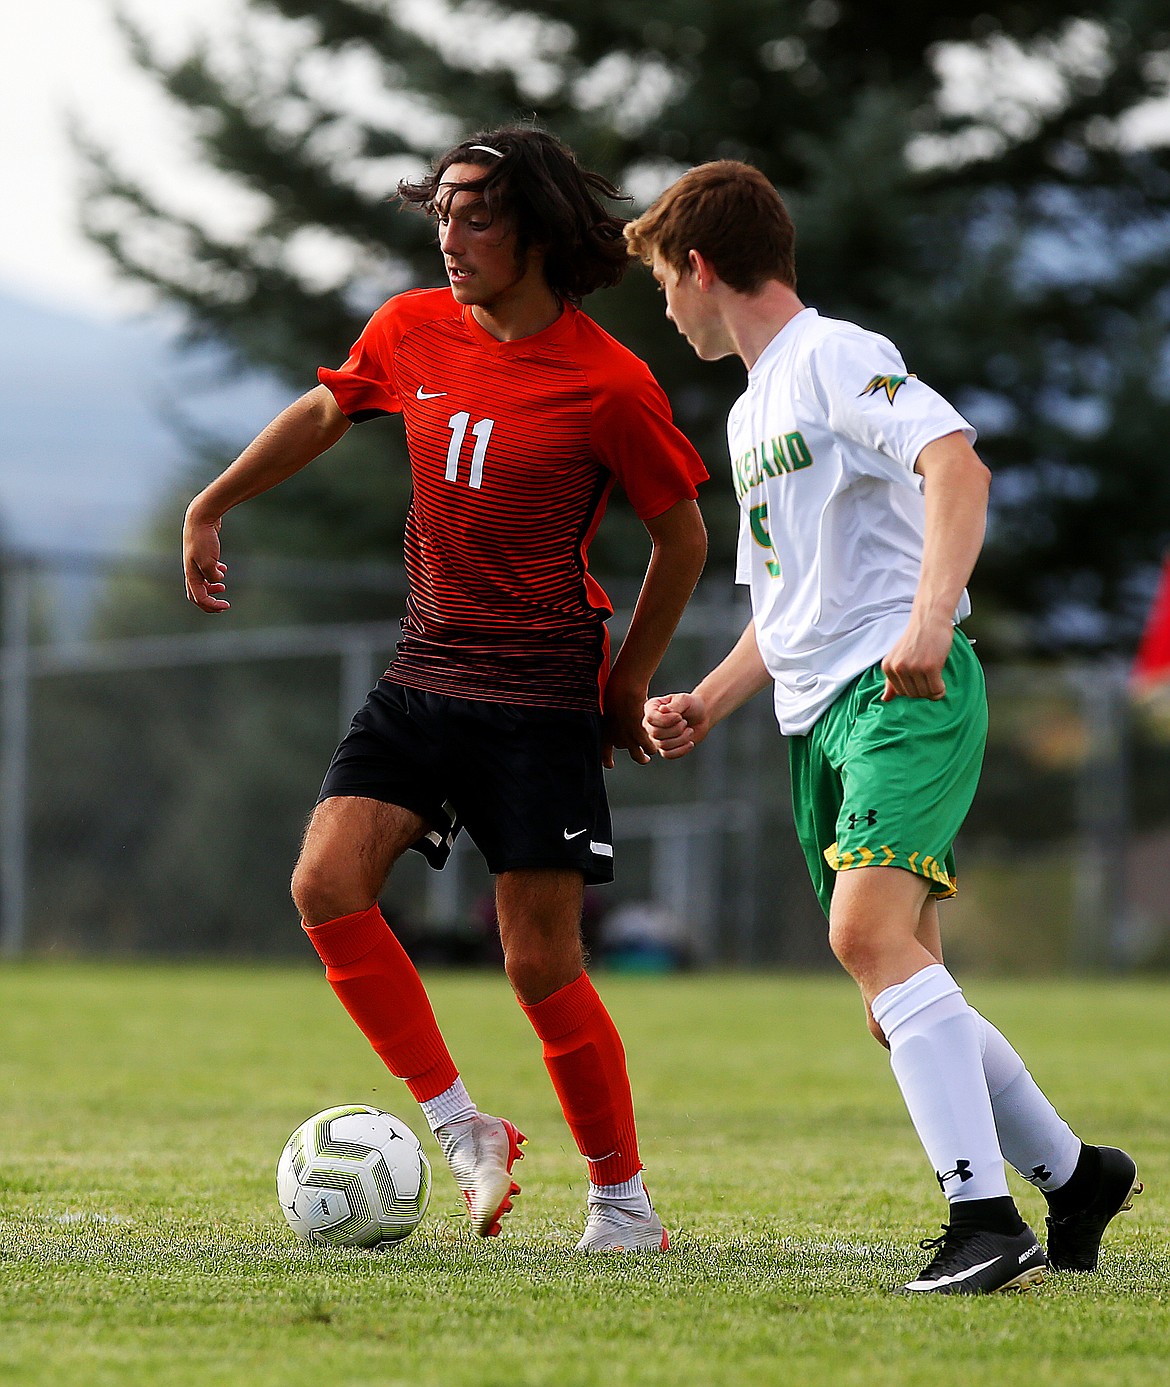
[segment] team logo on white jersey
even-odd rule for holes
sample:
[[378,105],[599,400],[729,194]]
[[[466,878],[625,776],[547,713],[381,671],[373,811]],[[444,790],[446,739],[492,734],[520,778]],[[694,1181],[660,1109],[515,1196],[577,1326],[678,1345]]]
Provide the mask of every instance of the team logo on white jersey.
[[913,372],[905,375],[874,375],[865,388],[859,394],[859,398],[869,395],[875,395],[880,391],[884,391],[891,405],[893,405],[895,396],[900,387],[905,384],[907,380],[917,378]]

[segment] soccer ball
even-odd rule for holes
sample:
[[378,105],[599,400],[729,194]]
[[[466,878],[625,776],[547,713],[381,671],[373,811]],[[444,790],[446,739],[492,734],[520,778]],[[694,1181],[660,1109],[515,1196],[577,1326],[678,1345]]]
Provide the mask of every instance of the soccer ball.
[[281,1207],[292,1229],[305,1241],[336,1246],[372,1248],[404,1239],[419,1225],[429,1203],[432,1170],[416,1136],[402,1121],[384,1111],[364,1105],[346,1105],[324,1110],[302,1123],[287,1141],[277,1164],[277,1190]]

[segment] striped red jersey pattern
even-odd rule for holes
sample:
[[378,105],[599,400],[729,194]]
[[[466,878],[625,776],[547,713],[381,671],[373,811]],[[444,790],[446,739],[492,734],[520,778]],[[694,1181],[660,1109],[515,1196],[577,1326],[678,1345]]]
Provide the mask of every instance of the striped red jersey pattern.
[[695,450],[673,424],[667,399],[645,364],[578,310],[567,305],[554,325],[531,337],[500,343],[446,289],[414,291],[395,297],[375,313],[340,370],[320,369],[319,378],[353,422],[399,411],[404,417],[413,487],[404,543],[409,588],[403,634],[387,676],[401,684],[458,697],[559,708],[596,709],[607,666],[606,618],[613,613],[606,594],[587,571],[587,551],[616,480],[641,518],[650,520],[683,499],[692,499],[707,474]]

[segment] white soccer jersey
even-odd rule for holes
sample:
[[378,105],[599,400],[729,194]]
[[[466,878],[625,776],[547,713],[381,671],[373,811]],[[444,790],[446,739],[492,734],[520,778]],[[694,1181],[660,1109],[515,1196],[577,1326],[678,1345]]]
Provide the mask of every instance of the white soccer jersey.
[[[874,333],[804,308],[777,334],[750,370],[747,389],[729,413],[728,434],[733,484],[741,509],[736,578],[750,586],[756,635],[762,657],[775,682],[775,713],[784,734],[804,733],[857,674],[884,658],[906,628],[920,573],[925,519],[922,478],[912,470],[921,451],[929,442],[959,430],[973,443],[976,431],[945,399],[908,372],[893,343]],[[954,619],[961,620],[971,609],[965,592]]]

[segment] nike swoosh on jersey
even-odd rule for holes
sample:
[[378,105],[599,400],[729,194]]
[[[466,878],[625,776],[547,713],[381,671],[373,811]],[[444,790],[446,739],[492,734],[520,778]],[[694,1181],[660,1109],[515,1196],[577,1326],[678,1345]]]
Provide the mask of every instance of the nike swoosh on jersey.
[[417,388],[416,398],[421,401],[428,400],[445,396],[448,392],[425,392],[421,385]]
[[584,828],[571,833],[566,828],[563,832],[566,841],[571,840],[587,832],[588,828]]

